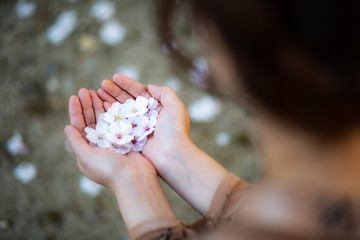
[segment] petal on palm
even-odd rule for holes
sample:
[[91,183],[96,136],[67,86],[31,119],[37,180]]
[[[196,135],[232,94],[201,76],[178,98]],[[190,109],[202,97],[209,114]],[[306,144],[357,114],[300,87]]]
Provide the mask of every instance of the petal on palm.
[[132,150],[139,152],[142,150],[142,146],[138,145],[139,144],[134,144],[132,148]]
[[125,114],[131,113],[132,112],[134,107],[133,104],[123,104],[121,107],[122,112]]
[[98,133],[104,133],[108,132],[109,126],[109,124],[105,122],[101,121],[99,121],[96,126],[96,129]]
[[140,107],[145,106],[149,105],[148,104],[148,99],[142,96],[138,96],[136,99],[136,106]]
[[122,138],[125,144],[126,143],[127,143],[133,140],[134,137],[130,135],[125,135],[127,136],[123,136],[123,138]]
[[109,148],[110,146],[110,142],[105,139],[100,139],[97,144],[99,147],[104,148]]
[[105,135],[105,139],[112,143],[117,141],[118,140],[116,136],[114,135],[116,134],[108,133]]
[[98,141],[98,135],[96,130],[89,127],[87,127],[83,130],[87,133],[86,137],[89,141],[93,143],[97,143]]
[[145,131],[143,127],[136,127],[132,129],[132,135],[139,137],[139,136],[143,135]]
[[137,115],[141,115],[146,113],[147,111],[148,113],[148,108],[147,107],[143,107],[138,109],[137,110]]
[[151,110],[156,109],[156,108],[158,105],[158,101],[152,97],[150,99],[149,97],[148,104],[148,108]]
[[155,116],[151,116],[149,122],[149,127],[151,127],[151,128],[155,126],[157,121],[156,117]]
[[147,138],[142,138],[144,139],[138,139],[137,144],[141,146],[142,148],[144,146],[147,141]]
[[149,120],[147,117],[143,116],[142,116],[140,117],[139,118],[139,124],[141,127],[145,127],[148,126]]

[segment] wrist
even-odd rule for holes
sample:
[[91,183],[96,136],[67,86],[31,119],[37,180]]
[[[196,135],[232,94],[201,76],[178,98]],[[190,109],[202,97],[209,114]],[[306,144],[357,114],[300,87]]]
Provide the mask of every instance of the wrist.
[[159,217],[163,217],[176,218],[176,217],[160,185],[157,175],[142,175],[138,172],[130,174],[128,177],[119,179],[114,185],[114,189],[113,191],[116,197],[120,211],[129,230],[138,224],[147,220]]
[[189,138],[177,141],[178,145],[163,155],[161,160],[156,167],[160,176],[164,179],[166,183],[196,209],[201,214],[206,214],[210,207],[214,194],[220,183],[228,171],[212,158],[196,146]]
[[165,174],[170,169],[174,169],[172,168],[176,167],[177,163],[182,161],[182,159],[186,158],[186,155],[190,150],[195,148],[195,146],[191,140],[189,135],[184,134],[176,137],[176,141],[173,141],[173,144],[169,145],[170,146],[165,149],[163,149],[163,152],[158,156],[157,160],[153,162],[159,174],[163,177],[164,172]]
[[112,181],[110,189],[117,197],[121,197],[135,191],[140,188],[147,185],[147,184],[151,184],[158,181],[158,177],[156,171],[143,171],[141,167],[135,167],[130,167],[123,170],[119,172],[115,172],[113,178],[112,176]]

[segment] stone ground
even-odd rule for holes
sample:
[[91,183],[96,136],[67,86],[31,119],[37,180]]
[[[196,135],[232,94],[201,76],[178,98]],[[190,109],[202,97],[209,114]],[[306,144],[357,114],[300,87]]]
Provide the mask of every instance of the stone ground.
[[[79,190],[79,180],[82,174],[78,171],[73,155],[65,150],[63,128],[68,122],[67,99],[82,87],[97,89],[102,79],[110,78],[119,66],[126,64],[136,65],[140,70],[139,81],[145,84],[152,83],[162,85],[172,78],[180,79],[182,86],[178,93],[187,106],[207,94],[187,81],[186,75],[179,75],[158,45],[153,26],[153,8],[152,1],[144,0],[135,1],[127,0],[114,1],[117,10],[113,18],[117,20],[127,28],[126,38],[116,47],[107,46],[99,41],[98,34],[101,24],[87,14],[95,1],[73,1],[61,0],[55,1],[35,0],[37,7],[33,15],[19,20],[14,10],[16,1],[2,0],[0,4],[0,62],[0,125],[0,239],[128,239],[127,232],[117,208],[115,198],[109,190],[103,189],[98,197],[90,197]],[[257,155],[251,139],[253,134],[251,118],[240,108],[228,102],[222,102],[222,114],[210,123],[192,123],[191,136],[195,143],[231,171],[250,181],[255,181],[259,173],[256,162]],[[58,46],[51,44],[46,37],[46,31],[61,13],[68,10],[75,10],[78,14],[78,24],[75,30]],[[192,208],[164,184],[166,192],[179,218],[184,221],[192,222],[200,217]],[[31,162],[37,167],[37,177],[26,185],[14,178],[13,170],[23,161]],[[12,156],[7,150],[6,142],[17,131],[21,133],[29,149],[28,154]],[[215,141],[215,135],[221,131],[229,132],[232,141],[226,146],[218,146]],[[91,39],[90,48],[81,48],[80,42],[85,39]]]

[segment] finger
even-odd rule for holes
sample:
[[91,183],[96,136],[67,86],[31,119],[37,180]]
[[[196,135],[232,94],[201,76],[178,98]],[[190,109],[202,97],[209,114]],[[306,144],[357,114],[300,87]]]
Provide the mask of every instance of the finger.
[[135,160],[136,159],[141,159],[139,160],[146,159],[140,152],[137,152],[132,150],[125,156]]
[[85,126],[85,121],[83,115],[82,109],[80,101],[78,97],[73,95],[69,99],[69,111],[70,121],[71,125],[75,127],[78,131],[80,131],[83,136],[85,136],[86,135],[84,131]]
[[77,157],[81,164],[84,160],[88,159],[91,155],[92,148],[89,146],[80,133],[75,127],[69,125],[65,127],[64,131],[68,141],[70,147],[72,151]]
[[96,124],[99,120],[99,118],[100,114],[104,113],[105,110],[104,109],[103,104],[101,100],[97,94],[94,90],[90,90],[89,92],[91,97],[92,102],[95,115],[96,120]]
[[164,107],[171,105],[175,102],[178,101],[178,98],[176,94],[171,88],[167,87],[161,87],[153,85],[150,84],[148,87],[149,91],[153,97],[159,101],[162,105]]
[[108,110],[111,106],[112,105],[108,102],[105,102],[103,103],[105,111],[109,111]]
[[140,83],[126,76],[119,74],[115,74],[113,77],[114,82],[121,88],[130,94],[131,96],[136,97],[140,95],[148,98],[152,96],[151,95],[148,91],[146,87]]
[[100,100],[106,101],[112,104],[112,103],[116,102],[116,99],[114,98],[110,95],[104,90],[101,88],[99,89],[98,89],[97,93],[100,98],[102,99]]
[[103,90],[104,90],[110,95],[118,101],[122,103],[124,103],[127,99],[132,98],[133,98],[131,95],[116,84],[115,83],[107,79],[103,81],[101,85]]
[[90,94],[88,90],[84,88],[80,89],[78,94],[82,108],[83,114],[85,120],[86,126],[93,128],[95,128],[95,115],[91,98]]

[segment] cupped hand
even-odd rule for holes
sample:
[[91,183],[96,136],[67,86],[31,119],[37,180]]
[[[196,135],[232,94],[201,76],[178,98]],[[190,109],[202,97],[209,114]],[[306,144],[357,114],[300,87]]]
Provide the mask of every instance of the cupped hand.
[[148,88],[128,77],[116,73],[113,77],[113,81],[107,80],[103,81],[100,89],[97,92],[99,96],[104,102],[105,109],[108,109],[116,100],[122,103],[129,98],[135,98],[140,95],[148,98],[153,97],[159,101],[160,103],[157,109],[159,111],[159,115],[154,135],[149,138],[142,151],[145,157],[152,161],[158,170],[168,167],[171,162],[166,158],[180,145],[181,141],[190,141],[189,133],[190,129],[190,122],[188,114],[184,105],[171,88],[165,87],[160,87],[153,85],[149,85]]
[[102,102],[95,91],[89,91],[85,89],[80,89],[78,96],[71,96],[69,100],[69,111],[71,126],[66,126],[64,130],[70,147],[76,156],[78,166],[81,172],[90,179],[111,189],[114,190],[116,184],[119,182],[133,181],[135,176],[148,175],[156,176],[156,170],[149,160],[147,159],[140,153],[132,152],[126,155],[122,155],[109,150],[90,146],[86,138],[86,134],[84,128],[88,126],[94,128],[100,116],[105,110]]

